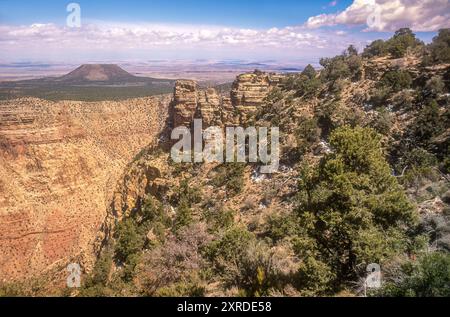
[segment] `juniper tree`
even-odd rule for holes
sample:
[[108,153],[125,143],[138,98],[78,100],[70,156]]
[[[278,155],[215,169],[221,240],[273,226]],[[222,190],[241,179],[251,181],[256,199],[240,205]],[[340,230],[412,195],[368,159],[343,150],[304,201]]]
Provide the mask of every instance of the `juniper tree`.
[[[333,152],[324,157],[316,168],[305,168],[299,181],[298,206],[297,210],[300,226],[305,231],[296,238],[296,249],[298,254],[304,261],[299,273],[303,284],[307,289],[321,291],[336,289],[344,282],[356,278],[360,267],[373,263],[381,263],[393,256],[407,251],[407,230],[417,219],[415,210],[395,177],[391,175],[391,170],[384,157],[381,146],[381,137],[372,129],[358,127],[354,128],[342,127],[335,130],[330,137],[330,142]],[[323,272],[324,276],[312,276],[309,281],[307,272],[320,268],[319,272]]]

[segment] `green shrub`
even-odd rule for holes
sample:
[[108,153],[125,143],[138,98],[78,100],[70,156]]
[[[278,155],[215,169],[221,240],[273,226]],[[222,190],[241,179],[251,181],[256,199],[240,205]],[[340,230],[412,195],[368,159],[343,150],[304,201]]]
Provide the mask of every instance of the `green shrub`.
[[408,28],[402,28],[397,30],[392,38],[387,41],[379,40],[374,41],[369,45],[365,49],[362,55],[366,58],[378,57],[387,55],[389,53],[395,58],[399,58],[404,57],[408,50],[409,49],[413,49],[424,44],[419,40],[418,40],[413,32]]
[[447,91],[450,91],[450,66],[445,72],[443,75],[443,78],[446,88]]
[[108,282],[110,273],[112,266],[113,252],[113,248],[108,244],[102,251],[94,266],[93,272],[91,273],[91,277],[86,285],[99,285],[106,286]]
[[304,78],[306,79],[301,81],[302,83],[297,92],[297,96],[306,98],[310,98],[315,97],[321,86],[321,81],[317,78],[308,79],[307,77]]
[[315,116],[318,120],[318,124],[321,130],[323,135],[327,136],[336,126],[333,118],[335,113],[339,111],[340,106],[338,102],[326,102],[328,103],[323,103],[318,106],[315,110]]
[[437,165],[437,158],[432,154],[425,150],[421,148],[415,148],[410,151],[406,153],[402,156],[402,161],[404,170],[397,173],[402,173],[402,177],[400,179],[401,183],[407,188],[415,188],[417,192],[424,183],[424,180],[436,179],[436,170],[434,169]]
[[356,55],[352,55],[347,58],[347,64],[349,68],[350,74],[350,76],[353,81],[357,81],[361,79],[362,73],[362,59],[360,56]]
[[[291,91],[296,89],[297,85],[296,78],[297,80],[298,76],[297,74],[288,74],[282,81],[282,85],[283,89],[287,91]],[[269,95],[270,97],[270,92]]]
[[206,249],[206,257],[213,263],[216,270],[220,273],[225,273],[231,264],[239,260],[243,252],[247,247],[251,241],[255,239],[255,236],[244,228],[238,227],[232,227],[218,240],[213,241]]
[[305,76],[309,79],[313,79],[316,78],[317,74],[316,70],[314,68],[311,64],[308,64],[302,72],[301,75]]
[[152,196],[148,196],[145,200],[143,205],[138,213],[140,218],[139,227],[139,234],[143,236],[147,234],[151,230],[158,240],[156,241],[147,241],[147,244],[151,244],[160,243],[164,242],[166,230],[172,226],[172,220],[170,216],[169,216],[161,203],[155,200]]
[[267,230],[265,234],[270,238],[271,238],[274,243],[276,243],[286,238],[293,238],[297,235],[299,231],[297,218],[293,215],[284,215],[270,214],[267,219]]
[[211,237],[206,231],[206,226],[202,223],[196,223],[189,226],[181,228],[176,234],[168,234],[167,238],[164,244],[150,250],[144,254],[138,267],[138,273],[135,277],[138,283],[141,294],[145,296],[200,296],[204,291],[203,270],[206,270],[206,263],[202,255],[202,251],[211,241]]
[[[146,248],[152,248],[159,244],[164,242],[167,229],[172,226],[172,222],[170,218],[166,213],[162,205],[152,197],[148,196],[143,202],[141,207],[117,224],[114,232],[115,244],[106,246],[97,260],[93,271],[88,277],[82,289],[81,296],[111,296],[119,291],[120,294],[120,289],[113,289],[112,284],[119,282],[127,285],[131,282],[135,275],[135,270],[140,260],[141,255]],[[122,269],[119,274],[111,276],[114,282],[109,281],[113,258],[122,265]],[[155,241],[149,241],[147,235],[151,230],[156,237]]]
[[113,296],[113,292],[111,289],[100,284],[94,284],[87,287],[85,287],[81,288],[78,297],[89,298],[109,297]]
[[378,296],[407,297],[450,297],[450,255],[447,253],[431,253],[421,256],[417,262],[410,261],[402,265],[400,271],[396,275],[392,277],[392,281],[386,283],[381,291],[374,294]]
[[408,28],[402,28],[397,30],[394,35],[391,39],[387,41],[388,52],[395,58],[399,58],[404,57],[408,50],[408,49],[416,47],[423,44],[416,38],[414,33]]
[[116,228],[115,233],[116,242],[115,249],[115,254],[116,258],[123,263],[126,263],[131,256],[141,251],[143,247],[144,243],[143,237],[139,235],[138,230],[138,225],[134,219],[128,218],[119,223]]
[[419,145],[426,147],[430,147],[430,140],[435,136],[439,134],[443,131],[443,125],[444,123],[441,119],[439,107],[435,100],[432,100],[425,105],[418,114],[415,119],[411,126],[411,132],[414,138]]
[[192,205],[200,203],[202,200],[202,192],[201,188],[194,186],[190,185],[188,180],[186,179],[185,179],[180,182],[180,186],[179,187],[176,191],[176,196],[175,203],[179,204],[180,202],[184,200],[184,202],[188,204],[190,208]]
[[447,151],[447,155],[444,159],[441,165],[441,170],[446,174],[450,174],[450,153],[449,155],[450,151]]
[[163,287],[159,289],[155,292],[154,296],[159,297],[204,297],[206,292],[205,287],[197,282],[178,282],[180,283],[175,283],[168,286]]
[[434,76],[426,82],[425,86],[424,91],[426,98],[435,98],[440,94],[444,92],[445,88],[445,84],[440,76]]
[[234,196],[238,194],[243,190],[244,186],[244,179],[245,163],[240,163],[235,162],[233,163],[226,163],[219,166],[215,169],[216,174],[212,180],[212,185],[217,187],[221,187],[225,186],[228,194]]
[[370,58],[374,57],[385,56],[388,52],[388,46],[386,42],[380,39],[380,40],[373,41],[371,44],[366,47],[362,55],[366,58]]
[[354,45],[350,45],[346,50],[344,53],[344,55],[351,56],[356,56],[358,55],[358,51]]
[[20,283],[3,283],[1,284],[0,285],[0,298],[3,297],[19,297],[26,296],[26,292],[23,285]]
[[299,149],[300,154],[304,154],[308,149],[309,147],[320,139],[320,130],[318,124],[318,120],[315,118],[309,118],[311,119],[303,118],[299,123],[296,133],[297,144]]
[[205,255],[210,260],[213,265],[215,273],[220,275],[226,287],[236,287],[240,289],[242,294],[246,296],[267,296],[270,289],[277,286],[280,282],[279,275],[274,267],[272,266],[271,253],[267,245],[257,241],[255,236],[244,228],[236,227],[230,229],[218,240],[214,241],[206,248]]
[[390,89],[389,87],[381,86],[379,84],[379,86],[372,90],[370,94],[370,98],[368,102],[374,107],[379,107],[383,106],[387,103],[387,99],[388,99],[391,93]]
[[230,228],[234,223],[234,215],[235,213],[231,210],[211,208],[204,211],[204,217],[207,223],[209,228],[212,233],[216,233],[221,230],[225,230]]
[[[162,205],[158,203],[149,195],[144,202],[141,208],[134,213],[117,224],[114,235],[115,239],[114,255],[117,260],[124,264],[124,268],[122,272],[122,278],[127,281],[130,281],[134,275],[135,268],[139,261],[140,255],[145,248],[154,246],[159,243],[164,242],[166,231],[172,224],[170,217],[166,213]],[[151,230],[156,237],[158,241],[147,241],[147,235]]]
[[450,29],[449,28],[445,29],[441,29],[436,37],[434,37],[432,43],[428,47],[431,56],[431,60],[433,64],[442,63],[450,63]]
[[405,166],[408,166],[418,168],[428,168],[433,167],[437,165],[437,158],[431,153],[422,148],[418,147],[414,148],[410,151],[402,155],[402,158]]
[[[398,109],[413,110],[414,103],[416,98],[416,91],[412,91],[404,90],[399,92],[392,97],[391,101],[396,109]],[[388,91],[388,88],[383,88],[387,91]]]
[[300,265],[298,272],[298,280],[297,282],[301,291],[301,296],[321,296],[326,295],[331,293],[332,287],[332,282],[335,280],[336,276],[333,272],[330,266],[323,262],[313,257],[308,257],[304,259]]
[[193,221],[192,211],[188,202],[186,199],[182,199],[177,209],[177,212],[175,220],[173,227],[173,231],[176,233],[177,232],[181,229],[190,225]]
[[316,73],[314,68],[307,68],[300,74],[289,75],[284,81],[283,85],[286,90],[291,91],[296,91],[295,96],[300,97],[311,98],[315,96],[321,87],[321,83],[320,79],[316,77]]
[[390,112],[384,107],[382,107],[378,109],[377,117],[375,118],[371,124],[371,127],[381,134],[388,136],[393,124],[392,120],[392,116]]
[[230,286],[237,286],[242,291],[245,296],[253,297],[268,296],[270,289],[280,289],[279,285],[282,284],[282,275],[273,267],[273,263],[270,251],[266,244],[253,240],[244,250],[228,276],[226,276],[225,282]]
[[[280,88],[276,87],[275,88],[271,90],[266,98],[266,103],[267,101],[270,105],[271,104],[281,101],[283,98],[283,94]],[[290,85],[292,85],[291,83]]]
[[333,58],[324,58],[320,60],[320,63],[324,68],[321,73],[321,77],[324,82],[331,81],[335,81],[339,79],[344,79],[350,77],[351,73],[349,66],[346,62],[346,58],[343,56],[337,56]]
[[384,74],[381,79],[380,83],[381,87],[389,88],[393,92],[397,92],[402,90],[411,88],[412,82],[412,78],[410,74],[406,71],[400,70],[396,70],[392,71],[389,71]]

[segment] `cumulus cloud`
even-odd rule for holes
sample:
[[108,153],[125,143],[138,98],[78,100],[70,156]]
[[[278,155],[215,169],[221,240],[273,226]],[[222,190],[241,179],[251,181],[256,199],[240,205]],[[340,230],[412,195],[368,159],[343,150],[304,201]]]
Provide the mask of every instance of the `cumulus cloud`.
[[36,24],[20,26],[0,25],[0,41],[3,47],[7,47],[1,54],[14,55],[14,51],[22,52],[60,53],[64,50],[85,51],[100,49],[112,51],[119,50],[146,49],[156,50],[173,49],[181,52],[186,49],[201,51],[203,49],[234,50],[238,56],[240,52],[251,50],[255,55],[259,51],[265,50],[273,53],[274,56],[290,51],[301,56],[309,51],[328,49],[330,53],[336,53],[355,40],[351,38],[343,39],[345,32],[337,33],[342,36],[337,40],[334,34],[308,29],[302,26],[265,29],[234,28],[217,26],[182,25],[146,24],[129,24],[95,21],[82,24],[81,28],[72,28],[51,24]]
[[63,44],[78,44],[95,42],[114,45],[116,44],[138,46],[179,46],[185,44],[198,44],[219,46],[232,44],[265,46],[274,43],[281,47],[284,45],[295,46],[322,44],[322,40],[317,36],[306,30],[294,27],[288,27],[280,29],[275,28],[267,30],[244,29],[209,26],[170,25],[134,25],[103,23],[87,24],[78,29],[58,26],[51,24],[34,24],[27,26],[0,26],[0,41],[12,43],[34,44],[57,41]]
[[403,27],[411,27],[414,31],[425,32],[436,31],[442,28],[450,28],[450,0],[354,0],[352,4],[342,12],[331,14],[323,14],[309,18],[305,25],[307,28],[312,29],[328,26],[344,25],[351,26],[361,26],[366,25],[366,31],[382,31],[391,32]]

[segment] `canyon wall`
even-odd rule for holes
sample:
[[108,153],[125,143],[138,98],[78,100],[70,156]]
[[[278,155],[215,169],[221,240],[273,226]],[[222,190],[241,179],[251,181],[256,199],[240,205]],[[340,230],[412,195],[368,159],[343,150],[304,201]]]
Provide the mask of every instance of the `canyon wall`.
[[112,198],[114,188],[126,165],[148,144],[156,141],[165,121],[170,96],[133,99],[120,102],[50,102],[38,99],[27,98],[0,102],[0,282],[40,275],[58,266],[65,266],[67,262],[76,260],[87,267],[93,259],[93,247],[106,215],[107,208]]

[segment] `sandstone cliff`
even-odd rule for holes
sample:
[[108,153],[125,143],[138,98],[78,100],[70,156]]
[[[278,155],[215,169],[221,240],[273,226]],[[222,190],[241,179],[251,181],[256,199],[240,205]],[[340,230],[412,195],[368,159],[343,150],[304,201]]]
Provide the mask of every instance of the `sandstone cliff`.
[[0,102],[0,280],[23,279],[42,274],[58,265],[62,265],[75,259],[88,267],[92,259],[94,243],[106,216],[106,210],[112,198],[114,187],[124,168],[141,149],[148,144],[156,141],[167,114],[168,97],[130,99],[124,102],[100,102],[96,103],[74,102],[50,102],[31,98]]

